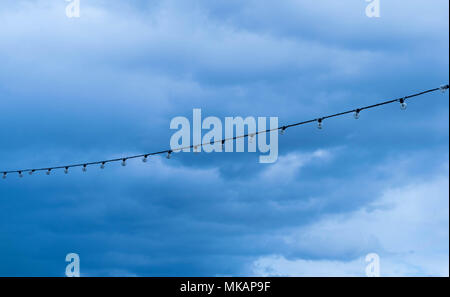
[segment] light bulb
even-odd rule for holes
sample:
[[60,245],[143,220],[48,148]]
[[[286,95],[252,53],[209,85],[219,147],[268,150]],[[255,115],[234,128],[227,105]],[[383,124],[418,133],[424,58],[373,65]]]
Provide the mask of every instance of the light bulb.
[[103,169],[105,168],[105,162],[102,162],[100,168]]
[[122,159],[122,163],[121,164],[122,166],[126,166],[126,159]]
[[360,117],[360,111],[361,110],[357,109],[354,114],[354,118],[357,119],[361,118]]
[[50,175],[51,171],[51,169],[48,169],[46,173],[46,175]]
[[279,130],[280,132],[279,133],[280,135],[284,135],[285,133],[286,127],[284,126]]
[[172,151],[168,151],[166,158],[169,159],[171,158],[171,155]]
[[318,129],[322,129],[323,128],[322,121],[324,120],[321,119],[316,120],[318,121]]
[[7,175],[6,171],[5,173],[4,171],[3,176],[3,177],[1,178],[6,179]]
[[35,172],[34,168],[33,170],[29,171],[29,175],[31,175]]
[[439,88],[443,94],[444,93],[446,92],[446,91],[449,87],[449,85],[443,85]]
[[198,153],[198,146],[196,146],[198,145],[194,146],[194,153]]
[[69,167],[65,167],[64,172],[66,174],[68,174],[69,170]]
[[148,156],[149,155],[145,155],[142,160],[142,162],[146,163],[148,159],[147,160]]
[[20,178],[24,177],[23,176],[22,171],[19,171],[18,173]]
[[223,140],[221,141],[222,149],[223,150],[225,150],[225,140]]
[[249,137],[249,143],[253,143],[253,142],[255,135],[256,134],[250,134]]
[[400,104],[400,108],[403,110],[405,110],[407,107],[407,103],[406,103],[404,98],[403,98],[399,100]]

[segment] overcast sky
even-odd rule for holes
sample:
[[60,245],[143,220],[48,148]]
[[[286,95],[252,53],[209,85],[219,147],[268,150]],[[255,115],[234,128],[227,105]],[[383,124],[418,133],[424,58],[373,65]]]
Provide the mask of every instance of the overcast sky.
[[[104,170],[89,168],[86,174],[75,168],[68,176],[60,172],[0,180],[0,276],[64,276],[66,253],[80,254],[82,276],[135,276],[365,275],[365,254],[378,253],[381,261],[381,276],[449,275],[449,94],[434,93],[412,100],[403,112],[397,103],[361,113],[359,121],[349,116],[325,121],[321,131],[314,124],[288,130],[279,140],[279,160],[273,164],[258,164],[258,153],[177,154],[170,160],[154,156],[147,164],[133,160],[125,167],[112,163]],[[449,1],[381,0],[381,18],[367,18],[365,0],[275,1],[237,0],[203,1],[157,1],[81,0],[81,18],[67,18],[65,0],[1,0],[0,5],[0,171],[98,160],[167,149],[172,132],[168,125],[175,116],[192,117],[192,108],[201,108],[204,116],[277,116],[281,124],[305,120],[445,85],[449,79]]]

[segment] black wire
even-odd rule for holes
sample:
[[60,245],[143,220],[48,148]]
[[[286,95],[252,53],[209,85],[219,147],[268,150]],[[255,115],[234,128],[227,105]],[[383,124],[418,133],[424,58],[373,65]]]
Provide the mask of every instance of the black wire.
[[[446,90],[450,87],[448,84],[440,87],[431,89],[396,99],[386,101],[367,106],[354,109],[309,120],[300,122],[278,127],[273,129],[269,129],[239,136],[235,136],[231,138],[218,140],[205,144],[198,144],[176,149],[180,151],[184,149],[192,148],[221,142],[223,145],[225,141],[234,140],[268,132],[276,130],[285,130],[288,128],[299,126],[314,122],[321,122],[325,119],[333,118],[351,113],[358,112],[369,109],[396,102],[400,102],[402,100],[410,99],[421,95],[441,90]],[[33,172],[45,171],[50,172],[51,170],[62,169],[68,169],[78,167],[103,164],[133,159],[163,154],[171,154],[174,150],[164,150],[162,151],[149,153],[106,160],[83,163],[60,166],[52,167],[47,167],[35,169],[29,169],[6,171],[2,171],[4,176],[11,173],[17,173],[22,174],[28,172],[35,173]]]

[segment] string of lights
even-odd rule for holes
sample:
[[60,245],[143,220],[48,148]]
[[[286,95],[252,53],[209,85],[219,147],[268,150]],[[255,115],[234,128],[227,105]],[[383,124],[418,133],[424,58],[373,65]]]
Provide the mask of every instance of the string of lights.
[[399,98],[377,103],[372,105],[357,108],[305,121],[290,124],[274,128],[243,135],[213,141],[206,143],[197,144],[179,148],[160,151],[106,160],[82,163],[58,166],[54,167],[47,167],[30,169],[26,169],[7,171],[0,171],[2,174],[2,178],[5,179],[8,174],[18,174],[20,178],[26,173],[32,175],[37,172],[44,172],[49,176],[53,170],[63,169],[65,174],[68,174],[71,168],[81,167],[83,172],[86,172],[89,166],[100,165],[101,170],[105,168],[106,164],[120,161],[122,166],[126,166],[128,160],[141,158],[144,163],[148,161],[148,158],[152,156],[166,154],[166,158],[170,159],[173,152],[193,148],[195,153],[199,147],[207,145],[212,145],[216,143],[221,143],[223,147],[226,141],[233,141],[240,138],[254,137],[255,135],[278,130],[281,135],[283,135],[287,129],[315,122],[317,123],[319,129],[323,129],[323,122],[328,119],[353,113],[355,119],[359,119],[360,115],[362,111],[397,102],[400,103],[400,109],[405,110],[407,106],[407,100],[432,92],[439,91],[445,92],[449,88],[449,84],[417,93]]

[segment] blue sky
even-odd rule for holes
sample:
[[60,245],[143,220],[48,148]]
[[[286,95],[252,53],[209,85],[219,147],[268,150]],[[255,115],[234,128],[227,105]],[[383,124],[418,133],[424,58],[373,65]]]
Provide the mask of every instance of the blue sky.
[[[363,113],[357,122],[351,116],[326,121],[321,132],[313,125],[289,130],[280,140],[277,164],[259,164],[257,153],[176,154],[172,160],[156,157],[146,164],[131,161],[127,167],[112,164],[106,169],[75,170],[66,176],[60,172],[0,180],[0,276],[64,276],[66,254],[73,252],[80,254],[82,276],[337,275],[364,276],[366,254],[374,252],[380,255],[382,276],[449,275],[449,92],[429,94],[410,102],[406,112],[394,104]],[[235,1],[155,1],[81,0],[81,18],[66,18],[64,0],[3,0],[0,4],[0,170],[61,165],[167,149],[172,132],[168,125],[174,116],[192,116],[192,108],[201,108],[204,116],[277,116],[282,125],[421,91],[449,83],[448,1],[381,0],[381,18],[368,18],[365,14],[366,1]]]

